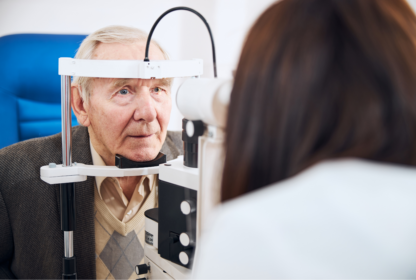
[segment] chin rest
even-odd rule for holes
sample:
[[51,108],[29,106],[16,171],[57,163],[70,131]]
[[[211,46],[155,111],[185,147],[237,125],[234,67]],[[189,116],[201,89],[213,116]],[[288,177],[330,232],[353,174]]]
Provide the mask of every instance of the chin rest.
[[159,152],[159,153],[156,158],[150,161],[142,162],[138,162],[130,160],[120,155],[116,154],[115,159],[115,166],[122,169],[131,168],[138,168],[151,167],[158,166],[161,164],[166,163],[166,155],[162,153]]

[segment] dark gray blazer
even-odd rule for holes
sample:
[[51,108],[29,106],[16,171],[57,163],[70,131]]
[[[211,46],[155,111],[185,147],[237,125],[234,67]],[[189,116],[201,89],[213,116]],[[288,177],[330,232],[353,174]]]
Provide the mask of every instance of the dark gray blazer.
[[[60,216],[59,185],[50,185],[40,180],[40,167],[51,162],[62,163],[61,134],[34,139],[18,143],[0,150],[0,278],[47,279],[58,279],[62,277],[62,259],[64,255],[64,242],[63,233],[60,228]],[[77,267],[78,279],[96,279],[95,252],[94,212],[94,177],[88,177],[87,181],[76,184],[76,229],[74,233],[74,250],[77,261]],[[73,161],[92,165],[92,160],[89,142],[89,135],[85,127],[78,126],[73,128],[72,135],[73,150],[72,155]],[[168,161],[183,153],[180,132],[169,132],[161,151],[167,155]]]

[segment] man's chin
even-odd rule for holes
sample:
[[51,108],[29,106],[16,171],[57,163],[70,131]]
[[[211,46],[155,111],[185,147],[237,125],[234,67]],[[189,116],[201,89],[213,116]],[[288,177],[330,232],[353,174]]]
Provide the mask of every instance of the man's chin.
[[154,149],[148,149],[150,150],[145,149],[141,149],[141,151],[140,152],[134,151],[128,152],[130,151],[124,152],[122,153],[122,157],[123,156],[130,160],[138,162],[144,162],[151,161],[155,159],[159,153],[159,151],[155,151]]

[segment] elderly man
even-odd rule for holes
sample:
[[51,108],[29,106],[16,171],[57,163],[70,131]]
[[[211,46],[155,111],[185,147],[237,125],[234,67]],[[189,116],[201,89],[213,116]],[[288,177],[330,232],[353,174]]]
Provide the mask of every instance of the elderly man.
[[[115,153],[136,161],[148,161],[154,159],[161,150],[170,160],[182,153],[180,134],[167,131],[171,107],[170,80],[112,79],[75,77],[72,86],[72,108],[81,126],[74,127],[72,132],[73,150],[73,161],[98,165],[115,165]],[[61,163],[61,134],[25,141],[0,150],[0,169],[2,173],[0,180],[0,278],[62,278],[63,234],[60,228],[60,215],[59,186],[47,184],[40,180],[39,168],[51,162]],[[144,254],[144,211],[157,206],[157,177],[152,175],[121,178],[93,177],[84,182],[76,184],[76,229],[74,233],[74,249],[77,260],[77,271],[79,279],[135,279],[134,266],[142,262]],[[86,38],[79,48],[76,58],[108,60],[138,60],[144,58],[146,34],[137,29],[118,26],[111,26],[97,31]],[[150,59],[157,60],[166,59],[166,53],[153,41],[150,50]]]

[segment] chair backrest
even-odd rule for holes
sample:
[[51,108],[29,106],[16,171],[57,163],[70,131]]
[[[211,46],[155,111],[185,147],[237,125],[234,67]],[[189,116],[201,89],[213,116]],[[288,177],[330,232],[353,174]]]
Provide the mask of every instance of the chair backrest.
[[[17,34],[0,37],[0,149],[14,143],[32,138],[51,135],[61,131],[61,111],[60,98],[61,94],[60,77],[58,73],[58,57],[73,57],[86,35],[63,35],[41,34]],[[73,115],[72,125],[77,125],[76,117]]]

